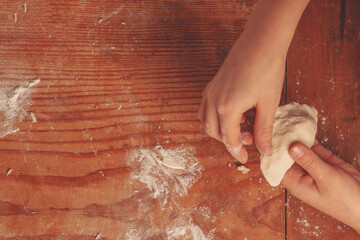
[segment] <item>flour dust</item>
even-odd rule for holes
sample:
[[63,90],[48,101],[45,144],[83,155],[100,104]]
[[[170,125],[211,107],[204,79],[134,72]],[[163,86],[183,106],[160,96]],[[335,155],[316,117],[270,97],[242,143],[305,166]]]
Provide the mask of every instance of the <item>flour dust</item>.
[[193,155],[188,153],[185,149],[178,149],[174,150],[170,149],[165,149],[160,146],[157,146],[153,149],[140,149],[132,153],[132,157],[129,163],[138,162],[140,163],[140,168],[138,174],[134,175],[133,178],[137,179],[141,182],[146,184],[148,189],[152,192],[151,196],[159,200],[163,206],[167,204],[169,200],[173,200],[180,196],[187,195],[187,191],[201,175],[202,168],[198,163],[197,159]]
[[[127,229],[124,238],[127,240],[147,239],[154,238],[159,239],[178,240],[182,239],[195,240],[208,240],[213,239],[214,230],[206,233],[198,226],[194,223],[190,213],[182,207],[179,201],[181,197],[186,196],[191,187],[201,176],[203,169],[194,155],[189,153],[189,149],[184,148],[172,149],[165,149],[161,146],[157,146],[152,149],[146,149],[142,148],[132,151],[127,164],[134,169],[133,180],[142,182],[149,191],[148,198],[156,199],[159,206],[160,212],[152,212],[146,216],[146,220],[151,223],[151,228],[144,229],[144,227],[135,224]],[[176,215],[172,220],[168,220],[170,215]],[[168,219],[160,222],[155,219]],[[138,211],[143,211],[139,208]]]
[[17,124],[21,122],[26,115],[26,107],[32,105],[29,97],[31,93],[31,88],[38,84],[40,81],[40,79],[36,79],[31,82],[21,86],[7,86],[3,84],[0,85],[0,138],[12,133],[19,131]]

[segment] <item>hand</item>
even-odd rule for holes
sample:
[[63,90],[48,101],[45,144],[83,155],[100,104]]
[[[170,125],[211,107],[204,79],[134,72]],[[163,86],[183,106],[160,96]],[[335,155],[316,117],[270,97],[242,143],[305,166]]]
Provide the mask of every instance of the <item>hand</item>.
[[223,142],[232,155],[242,163],[247,162],[247,153],[242,144],[252,144],[252,135],[247,132],[241,133],[240,123],[245,120],[243,113],[254,106],[257,110],[255,119],[254,134],[255,142],[262,153],[266,155],[272,155],[272,128],[275,112],[279,103],[284,74],[286,54],[298,22],[309,0],[278,0],[274,1],[258,0],[256,6],[250,16],[243,34],[234,45],[225,61],[216,75],[203,92],[203,98],[198,115],[199,119],[205,123],[207,134]]
[[296,163],[289,169],[282,180],[282,184],[288,189],[291,194],[323,212],[352,227],[360,234],[360,172],[351,165],[343,161],[321,145],[317,143],[310,149],[300,143],[294,143],[290,149],[289,153]]
[[254,129],[254,133],[255,141],[259,149],[263,154],[272,155],[272,130],[275,113],[279,103],[284,76],[285,64],[285,54],[279,54],[270,47],[264,46],[254,45],[252,41],[241,37],[231,50],[227,58],[214,78],[207,86],[203,92],[203,97],[198,116],[201,121],[205,123],[205,131],[212,137],[224,143],[230,153],[243,164],[247,161],[247,153],[243,145],[247,145],[252,144],[252,135],[248,132],[241,133],[241,129],[240,125],[245,119],[244,112],[256,106],[256,115]]

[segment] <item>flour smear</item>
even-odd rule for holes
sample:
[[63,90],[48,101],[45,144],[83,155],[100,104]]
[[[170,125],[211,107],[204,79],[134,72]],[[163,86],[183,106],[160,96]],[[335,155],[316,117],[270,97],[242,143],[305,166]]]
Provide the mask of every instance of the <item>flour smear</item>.
[[166,233],[169,240],[181,240],[185,239],[200,240],[205,240],[212,239],[213,237],[213,233],[211,232],[207,235],[204,234],[200,227],[193,224],[188,224],[190,225],[183,225],[171,227],[167,229]]
[[200,178],[202,169],[194,155],[188,153],[186,149],[165,149],[161,146],[157,146],[153,149],[140,149],[132,152],[132,156],[129,163],[140,162],[140,172],[132,177],[137,179],[141,182],[146,184],[148,189],[152,192],[151,196],[159,200],[164,207],[168,202],[177,198],[177,197],[187,195],[187,190]]
[[150,192],[149,197],[156,199],[160,206],[162,212],[151,213],[147,216],[150,222],[162,216],[164,219],[168,218],[169,212],[173,211],[177,213],[177,218],[169,222],[164,221],[161,225],[151,224],[153,228],[145,229],[140,226],[133,226],[128,228],[124,238],[127,240],[136,240],[151,239],[161,236],[161,239],[174,240],[186,239],[189,240],[208,240],[213,239],[213,234],[215,230],[205,234],[201,228],[193,223],[192,217],[178,204],[178,200],[183,196],[187,195],[189,189],[201,176],[203,169],[194,155],[190,153],[187,148],[165,149],[159,145],[152,149],[146,149],[142,148],[132,151],[129,158],[128,165],[135,169],[137,169],[133,175],[133,179],[144,183]]
[[29,83],[18,86],[8,86],[4,84],[0,84],[0,138],[12,133],[19,131],[17,124],[21,122],[26,115],[26,107],[32,104],[29,97],[31,93],[31,88],[38,84],[40,81],[40,79],[35,79]]

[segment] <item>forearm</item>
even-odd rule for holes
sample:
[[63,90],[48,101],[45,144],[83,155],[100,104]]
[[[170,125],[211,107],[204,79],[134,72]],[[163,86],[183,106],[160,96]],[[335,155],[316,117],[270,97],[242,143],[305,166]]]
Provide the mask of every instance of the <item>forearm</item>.
[[259,47],[263,47],[267,49],[271,49],[274,51],[279,52],[285,56],[289,47],[290,43],[292,39],[297,25],[300,19],[302,14],[309,2],[309,0],[259,0],[256,5],[249,19],[246,27],[239,41],[245,41],[246,43],[254,46],[254,48]]

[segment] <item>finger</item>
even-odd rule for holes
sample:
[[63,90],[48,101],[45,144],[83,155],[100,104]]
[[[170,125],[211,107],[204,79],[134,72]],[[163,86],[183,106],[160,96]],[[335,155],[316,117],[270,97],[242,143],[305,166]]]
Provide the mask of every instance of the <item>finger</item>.
[[240,135],[241,143],[244,145],[251,145],[253,142],[253,138],[250,132],[246,131],[245,132],[241,132]]
[[358,179],[360,179],[360,174],[358,170],[353,166],[345,161],[334,154],[329,150],[320,144],[319,144],[312,146],[312,150],[322,159],[328,163],[345,171],[346,172],[350,173],[354,177]]
[[211,105],[208,105],[205,116],[205,132],[210,136],[220,141],[222,141],[220,133],[219,119],[218,116],[216,109],[212,107],[208,107]]
[[329,150],[322,145],[316,140],[315,141],[315,142],[311,149],[312,149],[315,154],[317,155],[323,160],[335,166],[339,166],[341,164],[345,163],[343,160],[335,155]]
[[207,105],[207,98],[205,97],[203,98],[198,111],[197,115],[199,120],[203,122],[205,122],[205,117]]
[[294,192],[300,184],[310,184],[314,183],[314,181],[312,177],[299,165],[296,163],[295,162],[285,174],[281,182],[285,187],[289,189],[289,190],[293,188]]
[[289,152],[290,156],[294,159],[294,161],[307,171],[314,179],[317,184],[321,184],[324,180],[324,178],[326,178],[330,176],[332,176],[333,170],[332,166],[328,164],[321,159],[310,149],[304,145],[300,143],[294,143],[290,148]]
[[320,194],[315,182],[311,175],[308,174],[302,167],[295,163],[292,166],[285,174],[283,180],[282,178],[282,183],[287,189],[290,193],[299,198],[306,201],[307,200],[311,200],[313,201],[319,198]]
[[227,149],[232,155],[235,158],[242,163],[246,163],[248,156],[248,155],[243,145],[240,135],[241,128],[240,126],[241,116],[237,119],[233,119],[229,117],[223,116],[225,115],[220,115],[221,126],[222,140],[225,145]]
[[315,143],[311,148],[321,159],[326,159],[331,158],[329,157],[333,154],[332,153],[331,151],[327,149],[318,142],[316,140]]
[[285,187],[294,185],[294,183],[297,183],[299,178],[302,177],[307,174],[305,170],[300,166],[296,163],[294,163],[285,174],[281,182]]
[[344,164],[345,162],[340,158],[335,155],[329,150],[320,144],[318,143],[312,147],[312,150],[323,160],[332,165],[337,166]]
[[291,189],[292,188],[296,189],[298,185],[310,185],[315,184],[315,182],[312,176],[304,170],[301,166],[296,163],[295,162],[285,174],[281,182],[286,187]]
[[271,156],[273,152],[272,139],[272,135],[274,119],[275,117],[276,107],[272,107],[267,104],[267,105],[263,104],[259,104],[256,110],[256,114],[254,126],[254,134],[255,142],[261,153],[267,156]]

